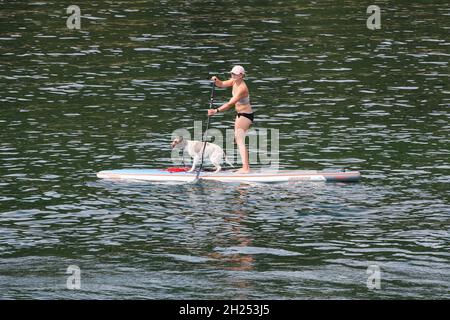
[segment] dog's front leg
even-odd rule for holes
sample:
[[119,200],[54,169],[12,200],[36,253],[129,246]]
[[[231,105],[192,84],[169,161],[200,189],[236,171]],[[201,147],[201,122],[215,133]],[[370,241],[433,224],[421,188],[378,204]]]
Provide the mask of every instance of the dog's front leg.
[[193,163],[191,169],[188,171],[186,172],[193,172],[196,166],[197,160],[198,162],[198,157],[193,157]]

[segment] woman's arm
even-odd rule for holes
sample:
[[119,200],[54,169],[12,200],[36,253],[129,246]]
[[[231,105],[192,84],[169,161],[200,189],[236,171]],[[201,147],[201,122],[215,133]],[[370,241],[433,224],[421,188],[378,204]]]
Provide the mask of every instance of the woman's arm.
[[246,90],[242,89],[244,90],[239,90],[239,92],[235,96],[218,108],[214,109],[209,109],[208,112],[208,116],[211,116],[218,113],[219,112],[223,112],[229,109],[237,102],[243,97],[247,95],[248,94]]
[[219,112],[222,112],[227,110],[229,109],[237,102],[245,96],[247,95],[247,94],[246,90],[242,89],[243,90],[239,90],[235,96],[231,98],[228,102],[222,105],[221,107],[217,108],[218,113]]
[[218,77],[214,76],[210,79],[215,82],[215,85],[222,88],[227,87],[229,87],[233,85],[234,84],[234,80],[230,79],[225,81],[221,81]]

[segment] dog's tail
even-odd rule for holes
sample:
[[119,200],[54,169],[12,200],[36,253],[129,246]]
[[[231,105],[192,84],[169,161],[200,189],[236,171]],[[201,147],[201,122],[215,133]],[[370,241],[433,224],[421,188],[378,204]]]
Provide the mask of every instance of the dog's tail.
[[226,163],[232,167],[234,167],[232,163],[229,161],[225,152],[223,152],[224,158]]

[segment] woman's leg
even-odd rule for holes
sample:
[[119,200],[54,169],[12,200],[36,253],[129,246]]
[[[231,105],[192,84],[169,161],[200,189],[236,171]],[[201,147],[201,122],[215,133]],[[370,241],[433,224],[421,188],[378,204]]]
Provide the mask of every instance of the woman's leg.
[[237,173],[247,173],[250,171],[249,162],[249,157],[247,149],[245,145],[245,139],[247,132],[251,125],[252,121],[242,115],[241,117],[236,117],[235,122],[235,141],[238,146],[240,154],[242,161],[242,168],[237,171]]

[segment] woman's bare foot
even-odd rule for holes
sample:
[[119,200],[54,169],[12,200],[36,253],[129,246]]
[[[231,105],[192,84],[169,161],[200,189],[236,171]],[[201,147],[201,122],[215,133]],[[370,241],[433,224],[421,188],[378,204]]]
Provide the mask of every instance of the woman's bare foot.
[[240,168],[240,169],[235,172],[235,173],[240,174],[245,174],[250,173],[250,169],[248,168]]

